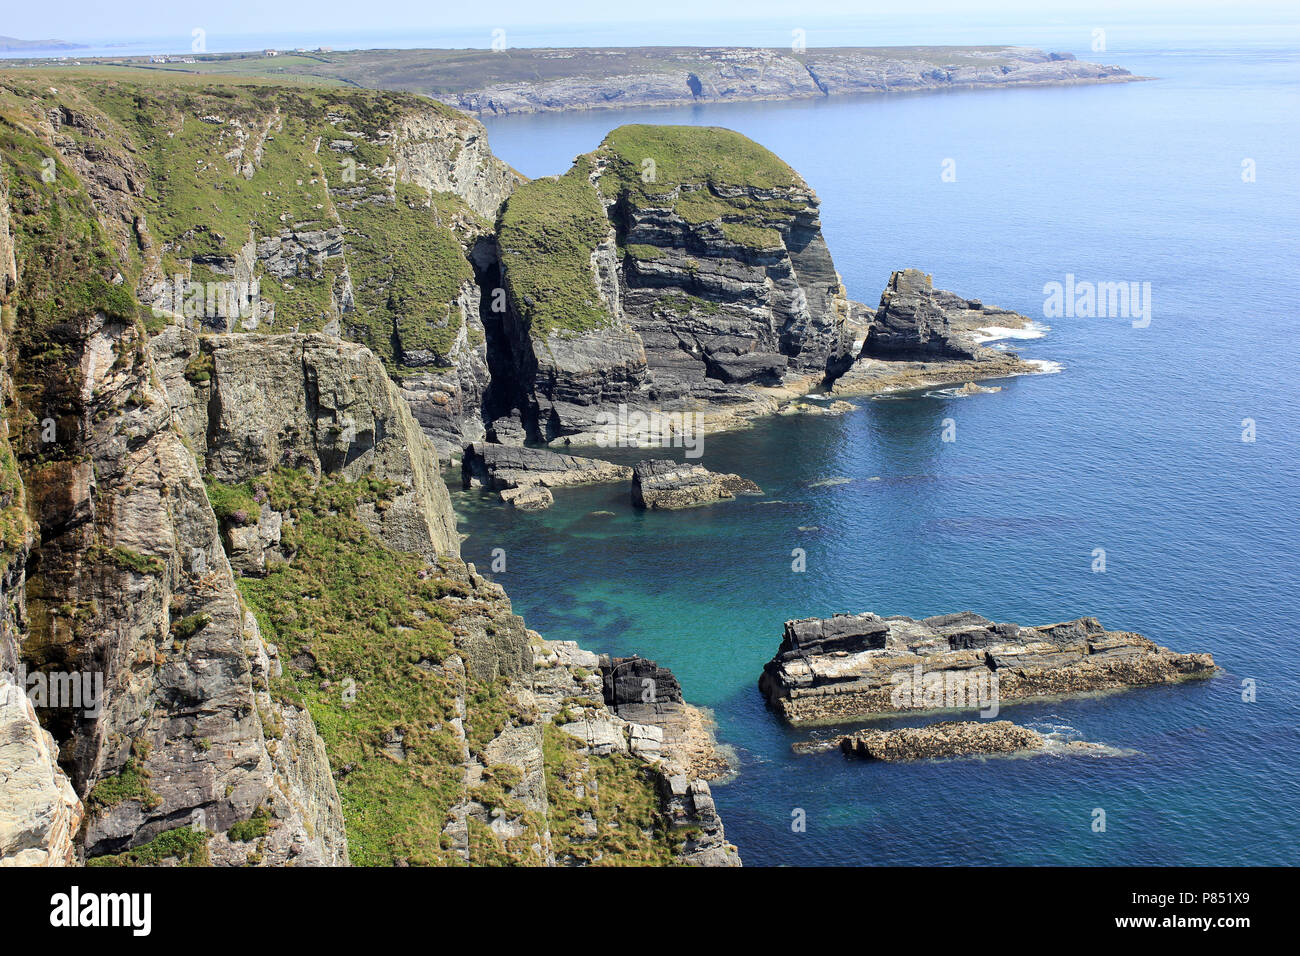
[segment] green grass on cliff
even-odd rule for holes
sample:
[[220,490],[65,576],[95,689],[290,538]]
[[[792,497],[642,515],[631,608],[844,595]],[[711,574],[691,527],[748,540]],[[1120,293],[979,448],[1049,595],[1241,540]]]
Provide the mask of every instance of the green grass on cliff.
[[[309,710],[325,743],[343,804],[351,861],[357,865],[449,865],[463,862],[443,832],[450,810],[468,797],[525,824],[522,835],[504,840],[472,817],[468,824],[470,863],[477,865],[529,865],[543,862],[533,848],[543,828],[549,828],[562,859],[610,864],[672,863],[682,837],[668,832],[659,810],[655,785],[641,762],[629,757],[589,758],[576,754],[576,742],[549,726],[543,730],[549,812],[528,811],[510,792],[521,780],[517,768],[491,765],[473,789],[464,786],[462,745],[477,755],[509,723],[526,724],[537,718],[521,712],[504,679],[487,681],[468,672],[461,683],[440,665],[455,654],[454,632],[470,595],[462,582],[417,556],[388,550],[356,517],[359,503],[386,508],[391,486],[378,480],[313,479],[302,471],[283,471],[251,483],[268,491],[271,506],[292,516],[284,541],[296,551],[290,563],[273,567],[264,578],[240,578],[239,589],[257,617],[265,639],[276,644],[285,674],[273,682],[272,694]],[[458,695],[464,699],[464,744],[452,731]],[[585,797],[574,797],[575,774],[588,763]],[[589,813],[599,826],[594,840],[583,833],[581,815]]]
[[[259,327],[258,332],[317,331],[333,318],[342,318],[342,334],[371,348],[397,374],[407,357],[417,355],[419,364],[443,364],[463,328],[454,300],[474,275],[463,247],[488,226],[460,197],[450,193],[434,194],[393,178],[395,158],[383,135],[412,113],[434,114],[459,127],[473,122],[445,105],[406,94],[360,90],[301,89],[224,79],[205,87],[146,70],[106,73],[102,70],[68,71],[57,93],[37,84],[46,72],[27,71],[0,72],[0,86],[12,80],[15,91],[0,98],[0,107],[12,103],[20,130],[40,111],[68,107],[79,117],[60,131],[88,145],[120,141],[148,179],[139,183],[136,200],[153,237],[161,243],[163,273],[203,282],[230,279],[194,261],[195,256],[231,260],[251,239],[344,226],[344,254],[304,263],[288,278],[260,274],[260,298],[275,304],[274,324]],[[49,303],[60,306],[97,296],[113,315],[133,307],[123,289],[88,288],[84,282],[50,290]],[[39,173],[50,151],[30,137],[25,150],[13,150],[8,139],[1,145]],[[341,316],[336,294],[345,271],[352,276],[356,311]]]
[[131,271],[116,259],[88,194],[57,153],[29,132],[21,115],[10,111],[7,97],[0,111],[0,172],[8,186],[20,280],[12,298],[13,319],[9,323],[19,350],[29,357],[47,353],[49,358],[60,357],[62,336],[53,333],[56,326],[73,318],[99,312],[130,323],[140,312],[128,283],[120,274]]
[[[646,766],[634,757],[617,752],[603,759],[580,754],[578,740],[553,725],[545,727],[544,748],[548,800],[552,811],[552,844],[557,860],[584,865],[672,866],[683,841],[682,835],[670,832],[661,810],[657,792]],[[595,837],[589,835],[589,821],[596,825]]]
[[807,188],[796,172],[776,155],[744,135],[718,127],[631,125],[620,126],[609,134],[595,154],[605,162],[598,183],[605,197],[635,208],[671,208],[689,224],[718,223],[726,238],[744,247],[756,250],[776,248],[782,243],[778,229],[807,204],[787,195]]
[[464,323],[455,302],[463,287],[474,282],[474,272],[449,224],[457,216],[475,216],[458,196],[446,192],[430,195],[412,185],[397,184],[394,201],[382,203],[358,203],[338,210],[347,234],[347,251],[357,311],[344,317],[344,325],[351,333],[348,337],[367,345],[378,355],[400,360],[417,352],[432,352],[443,358],[449,354]]
[[149,842],[122,853],[88,858],[85,865],[95,867],[154,867],[173,861],[180,866],[207,866],[211,862],[207,843],[212,834],[187,827],[181,827],[163,832]]
[[599,297],[592,269],[592,254],[610,230],[604,211],[589,180],[590,162],[583,156],[565,176],[534,180],[517,188],[508,199],[500,219],[498,237],[507,288],[513,307],[529,324],[534,335],[544,335],[552,331],[583,333],[607,326],[611,320]]
[[[372,536],[355,515],[359,501],[386,507],[386,486],[327,479],[315,485],[305,472],[282,472],[267,481],[271,505],[294,517],[286,541],[297,551],[291,563],[273,568],[264,578],[241,578],[238,587],[258,618],[265,639],[276,644],[285,670],[272,691],[308,708],[325,743],[342,799],[352,862],[359,865],[442,864],[453,862],[440,838],[449,810],[462,797],[459,744],[451,730],[456,692],[438,666],[452,648],[447,614],[438,603],[452,586],[438,577],[421,578],[422,558],[391,551]],[[386,738],[396,730],[404,735],[405,760],[395,759],[386,748]]]
[[[765,190],[798,188],[803,185],[797,173],[776,155],[746,136],[726,128],[671,125],[628,124],[614,129],[605,138],[601,147],[618,162],[606,175],[613,174],[624,186],[644,187],[647,194],[664,193],[681,184],[708,184],[715,187],[742,187]],[[647,182],[643,177],[650,169],[646,161],[653,163],[653,181]]]

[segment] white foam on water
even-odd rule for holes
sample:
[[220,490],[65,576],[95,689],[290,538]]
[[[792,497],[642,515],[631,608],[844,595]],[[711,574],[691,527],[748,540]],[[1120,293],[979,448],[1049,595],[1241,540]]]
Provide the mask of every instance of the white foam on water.
[[1063,371],[1065,367],[1062,363],[1050,360],[1042,359],[1027,359],[1026,363],[1034,366],[1037,370],[1036,374],[1055,374]]
[[1050,330],[1049,326],[1032,320],[1020,328],[1014,328],[997,326],[981,327],[973,333],[976,344],[983,344],[994,341],[1008,339],[1018,339],[1025,340],[1041,338]]

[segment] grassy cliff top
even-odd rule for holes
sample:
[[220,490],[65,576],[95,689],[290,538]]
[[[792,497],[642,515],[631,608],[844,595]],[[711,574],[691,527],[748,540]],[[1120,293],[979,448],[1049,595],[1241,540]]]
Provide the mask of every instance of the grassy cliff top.
[[516,188],[503,209],[498,228],[498,239],[507,287],[517,310],[529,323],[534,334],[543,335],[555,330],[582,332],[598,329],[610,321],[595,286],[591,260],[598,244],[607,237],[610,227],[598,197],[589,180],[590,160],[581,156],[573,168],[562,177],[537,179]]
[[769,150],[740,133],[719,127],[631,124],[618,127],[610,132],[602,143],[601,150],[612,159],[611,170],[623,184],[646,187],[647,191],[663,192],[681,184],[705,184],[716,187],[746,187],[765,190],[805,188],[803,181],[791,167]]
[[775,57],[813,64],[845,59],[880,63],[919,62],[939,67],[996,66],[1013,63],[1023,55],[1023,48],[1004,46],[816,47],[796,54],[789,50],[746,47],[648,47],[600,48],[510,48],[501,52],[488,49],[425,49],[282,52],[272,58],[259,51],[191,56],[192,62],[149,63],[146,57],[85,58],[83,67],[45,66],[47,72],[75,69],[146,73],[177,82],[258,79],[296,85],[344,85],[414,91],[437,96],[453,95],[497,85],[539,83],[583,77],[595,80],[691,71],[704,74],[738,58],[758,59]]
[[729,240],[750,249],[769,249],[780,244],[779,229],[809,206],[810,189],[800,176],[774,153],[740,133],[719,127],[624,125],[612,131],[593,155],[605,161],[598,185],[607,200],[621,202],[632,208],[670,208],[689,224],[716,223]]

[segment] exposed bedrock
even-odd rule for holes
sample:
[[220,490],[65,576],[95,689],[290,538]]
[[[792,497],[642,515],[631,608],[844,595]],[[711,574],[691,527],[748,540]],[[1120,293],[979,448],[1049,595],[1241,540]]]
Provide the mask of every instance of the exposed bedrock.
[[498,491],[502,500],[521,510],[543,510],[553,503],[552,488],[578,485],[625,481],[632,476],[632,468],[596,459],[561,454],[544,449],[481,442],[466,446],[462,459],[462,481],[465,488],[479,486]]
[[[351,481],[372,473],[399,484],[401,490],[385,510],[363,509],[362,518],[390,547],[429,555],[458,554],[459,542],[447,490],[439,475],[437,453],[416,422],[400,392],[376,357],[364,347],[321,334],[199,336],[173,325],[152,339],[149,346],[178,419],[206,474],[231,484],[286,466],[306,468],[316,474],[340,474]],[[196,366],[206,369],[206,378],[193,375]]]
[[1026,754],[1041,754],[1110,756],[1121,752],[1100,744],[1082,741],[1057,742],[1030,728],[1003,721],[945,721],[918,727],[908,727],[885,730],[865,729],[830,740],[794,744],[795,753],[814,753],[839,749],[845,755],[872,761],[890,762],[972,756],[1000,756]]
[[604,703],[614,715],[628,722],[628,748],[652,761],[660,771],[659,792],[665,811],[674,826],[693,829],[684,854],[684,861],[699,865],[740,865],[736,848],[728,843],[707,781],[730,773],[728,761],[718,752],[710,723],[699,710],[684,702],[680,685],[670,670],[642,657],[599,657]]
[[[562,178],[529,182],[514,192],[504,208],[497,234],[508,306],[502,325],[519,406],[531,438],[591,442],[605,417],[622,405],[642,410],[728,412],[738,407],[775,410],[764,389],[790,386],[802,391],[835,375],[851,361],[847,297],[821,233],[817,197],[799,176],[769,151],[727,130],[635,126],[618,128]],[[556,217],[567,222],[574,241],[555,248]],[[726,151],[731,163],[715,166],[707,157],[716,151]]]
[[869,319],[855,323],[863,333],[863,344],[854,363],[832,385],[833,394],[859,395],[1030,374],[1039,370],[1013,353],[978,345],[977,336],[987,329],[1022,329],[1031,325],[1031,320],[1023,315],[943,290],[934,289],[931,276],[915,268],[893,272],[874,313],[854,302],[851,319],[869,315]]
[[892,274],[867,334],[861,356],[885,358],[938,359],[969,360],[985,356],[992,350],[977,347],[963,329],[954,326],[949,311],[959,303],[966,304],[951,293],[936,293],[932,285],[932,277],[916,269],[906,269]]
[[870,613],[789,621],[778,653],[766,664],[758,685],[770,705],[791,723],[833,722],[922,710],[978,709],[992,717],[1000,703],[1043,696],[1061,696],[1175,682],[1214,675],[1216,667],[1210,654],[1178,654],[1137,633],[1105,630],[1094,617],[1037,627],[994,622],[968,611],[916,620],[899,616],[883,618]]
[[636,507],[651,510],[670,510],[694,507],[732,499],[739,495],[761,495],[762,491],[757,484],[738,475],[711,472],[701,466],[664,459],[640,461],[632,471],[632,502]]
[[67,866],[76,863],[75,838],[84,817],[84,808],[67,777],[58,766],[58,750],[54,737],[39,724],[35,710],[19,684],[11,681],[8,674],[0,673],[0,866]]

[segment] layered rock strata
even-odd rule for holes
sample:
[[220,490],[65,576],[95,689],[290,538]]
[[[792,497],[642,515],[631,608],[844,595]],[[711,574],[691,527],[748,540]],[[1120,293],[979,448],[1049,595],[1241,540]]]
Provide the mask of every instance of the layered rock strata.
[[860,719],[917,710],[994,709],[1001,703],[1037,697],[1064,696],[1175,682],[1214,675],[1216,667],[1210,654],[1178,654],[1136,633],[1105,630],[1094,617],[1037,627],[994,622],[968,611],[918,620],[899,616],[883,618],[870,613],[788,621],[778,654],[766,664],[758,685],[768,702],[785,719],[794,724]]
[[1020,314],[933,288],[931,276],[913,268],[894,272],[871,319],[865,323],[863,344],[853,365],[833,383],[832,392],[838,395],[863,395],[1035,373],[1039,369],[1014,354],[977,344],[976,337],[984,329],[1022,330],[1032,321]]
[[477,442],[466,447],[462,459],[462,480],[465,488],[480,487],[501,491],[503,500],[520,500],[515,496],[508,496],[507,491],[546,490],[559,487],[625,481],[632,476],[632,468],[596,459],[562,454],[543,449],[483,442]]
[[651,510],[671,510],[695,507],[734,498],[738,495],[761,495],[762,491],[757,484],[738,475],[711,472],[701,466],[664,459],[653,459],[640,462],[633,469],[631,499],[635,507]]

